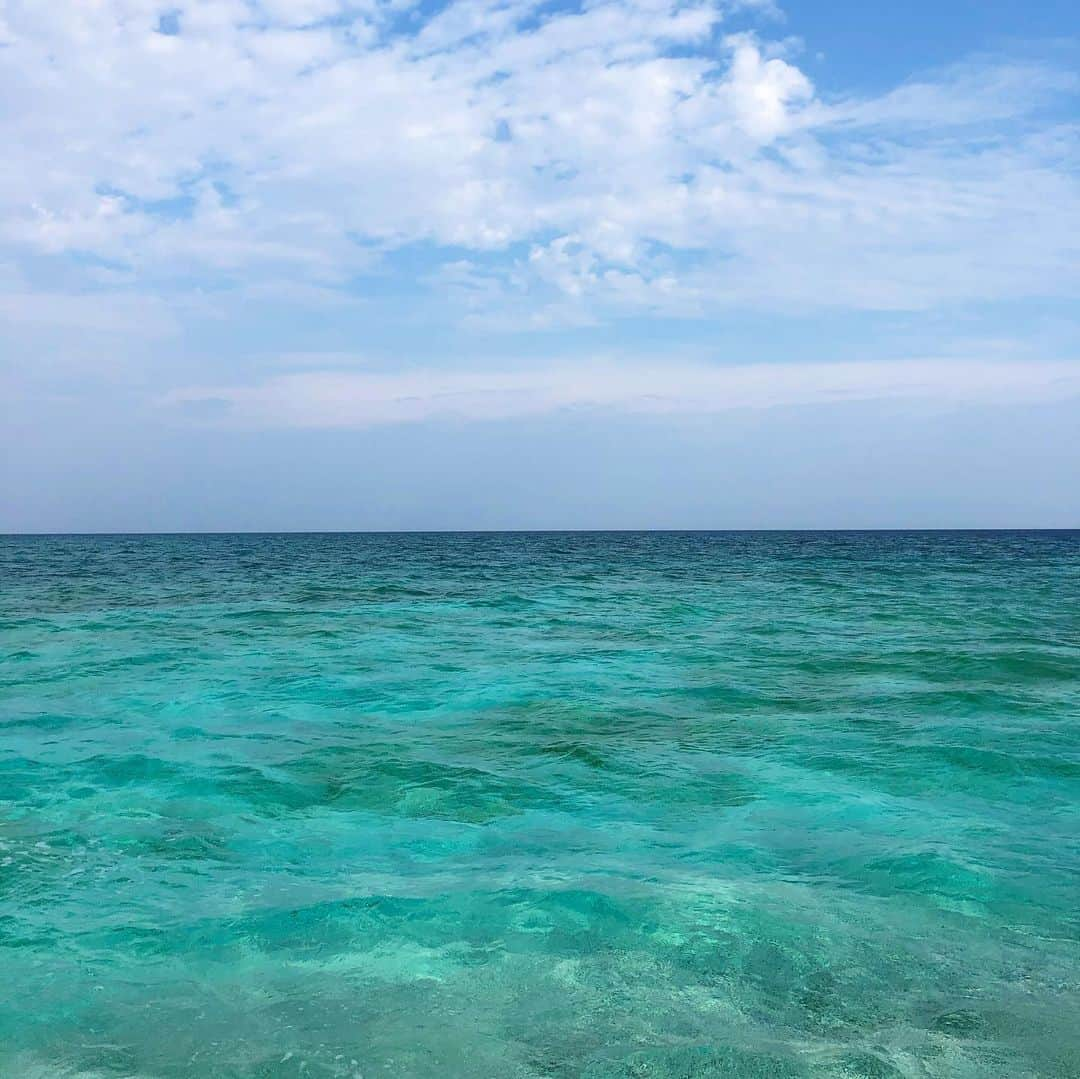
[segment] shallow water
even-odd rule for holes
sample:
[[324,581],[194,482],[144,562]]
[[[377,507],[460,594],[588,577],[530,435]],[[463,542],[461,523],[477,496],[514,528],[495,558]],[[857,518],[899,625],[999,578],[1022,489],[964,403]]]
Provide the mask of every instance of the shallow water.
[[1078,1077],[1080,1067],[1080,533],[349,535],[0,538],[0,1073],[5,1076],[676,1077]]

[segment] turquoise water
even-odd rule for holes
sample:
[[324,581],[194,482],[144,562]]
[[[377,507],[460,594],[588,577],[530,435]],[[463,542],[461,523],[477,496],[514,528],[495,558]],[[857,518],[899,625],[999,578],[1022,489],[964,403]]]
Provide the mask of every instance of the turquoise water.
[[1080,533],[700,534],[372,535],[0,538],[0,1074],[5,1076],[560,1077],[1080,1077]]

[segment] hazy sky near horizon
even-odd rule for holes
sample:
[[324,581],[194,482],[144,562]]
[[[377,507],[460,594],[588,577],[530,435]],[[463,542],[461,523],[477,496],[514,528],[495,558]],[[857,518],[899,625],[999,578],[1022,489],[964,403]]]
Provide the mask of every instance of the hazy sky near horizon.
[[596,2],[339,0],[0,0],[0,86],[5,165],[0,173],[0,531],[402,528],[1080,526],[1080,5],[1044,2],[866,4],[860,0],[600,0]]

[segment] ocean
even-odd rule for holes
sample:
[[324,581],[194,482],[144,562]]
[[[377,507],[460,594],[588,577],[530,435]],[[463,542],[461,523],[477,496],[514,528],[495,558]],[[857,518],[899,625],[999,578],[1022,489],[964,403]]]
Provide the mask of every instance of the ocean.
[[0,537],[0,1076],[699,1079],[706,1077],[1080,1077],[1080,532],[616,533],[171,535]]

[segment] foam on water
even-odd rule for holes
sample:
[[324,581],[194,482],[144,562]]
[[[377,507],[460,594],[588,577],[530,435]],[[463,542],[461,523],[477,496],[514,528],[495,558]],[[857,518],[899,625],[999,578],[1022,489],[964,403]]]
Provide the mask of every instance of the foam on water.
[[1080,533],[704,534],[49,537],[0,539],[0,1074],[15,1076],[663,1077],[1080,1076]]

